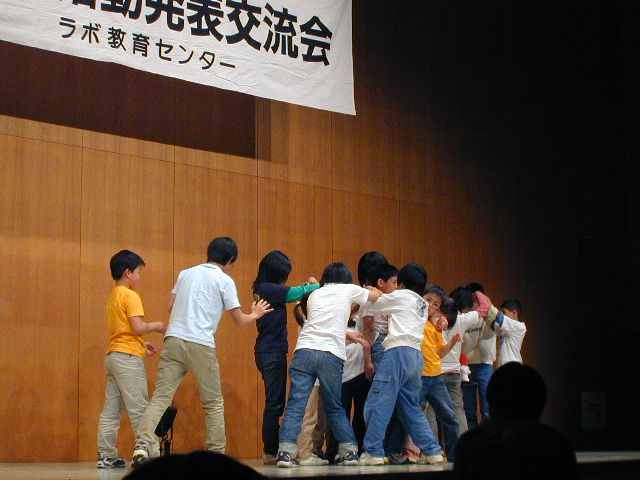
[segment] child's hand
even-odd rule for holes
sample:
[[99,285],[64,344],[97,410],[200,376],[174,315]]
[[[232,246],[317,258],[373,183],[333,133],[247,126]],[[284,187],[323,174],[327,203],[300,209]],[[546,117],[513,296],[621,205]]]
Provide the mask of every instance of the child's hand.
[[319,283],[317,279],[313,276],[310,276],[307,281],[307,283],[311,284],[315,284]]
[[460,342],[462,341],[462,337],[460,333],[456,333],[452,338],[451,340],[453,345],[455,345]]
[[375,367],[372,361],[366,361],[365,364],[365,374],[366,378],[371,382],[373,378],[375,373]]
[[256,318],[256,320],[264,316],[264,315],[273,311],[273,309],[269,303],[264,300],[261,300],[252,302],[252,313]]
[[147,351],[147,354],[148,356],[152,356],[159,352],[159,348],[157,347],[153,344],[145,341],[144,343]]

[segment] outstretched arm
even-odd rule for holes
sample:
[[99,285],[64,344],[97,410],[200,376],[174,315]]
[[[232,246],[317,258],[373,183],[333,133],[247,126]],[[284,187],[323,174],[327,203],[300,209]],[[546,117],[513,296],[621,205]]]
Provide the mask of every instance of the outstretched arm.
[[166,329],[166,324],[162,322],[145,322],[142,316],[133,316],[128,318],[129,319],[133,333],[140,336],[146,334],[155,332],[164,333]]
[[252,303],[251,313],[245,314],[239,307],[229,310],[229,312],[236,324],[240,326],[251,324],[269,312],[273,311],[270,304],[264,300],[260,300]]

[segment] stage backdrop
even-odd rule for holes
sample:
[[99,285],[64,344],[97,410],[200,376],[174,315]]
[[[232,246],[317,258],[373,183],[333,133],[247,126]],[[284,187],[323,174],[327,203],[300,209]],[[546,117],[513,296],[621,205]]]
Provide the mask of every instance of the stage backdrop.
[[0,39],[24,45],[107,62],[113,62],[149,72],[262,97],[344,113],[354,114],[352,42],[352,0],[269,0],[233,1],[193,0],[0,0]]
[[[148,320],[168,320],[168,296],[180,270],[205,260],[206,245],[214,236],[229,235],[238,241],[241,256],[231,272],[246,309],[260,258],[273,248],[285,251],[294,262],[290,283],[303,282],[333,260],[345,261],[353,270],[361,253],[376,248],[398,266],[412,260],[426,265],[430,279],[448,290],[462,282],[481,281],[495,300],[518,295],[526,306],[528,329],[523,356],[542,371],[550,385],[549,421],[558,426],[574,404],[567,402],[566,341],[575,337],[568,321],[559,316],[554,292],[564,291],[565,254],[549,259],[549,249],[539,247],[562,231],[551,215],[567,204],[548,194],[542,204],[529,201],[539,186],[527,170],[520,131],[512,135],[487,122],[494,111],[478,102],[474,111],[462,106],[484,96],[468,94],[472,78],[462,88],[433,71],[451,66],[435,55],[445,45],[457,49],[455,42],[425,41],[421,20],[406,16],[406,11],[370,8],[368,0],[353,5],[358,117],[267,100],[101,62],[0,41],[0,277],[0,427],[5,434],[0,446],[0,461],[95,460],[96,428],[104,397],[104,356],[108,341],[103,304],[113,284],[107,267],[111,254],[125,247],[140,253],[147,263],[140,288]],[[247,458],[260,456],[263,386],[254,362],[255,327],[239,328],[225,316],[217,334],[230,454]],[[204,424],[196,384],[189,374],[177,394],[176,452],[202,448]],[[133,434],[125,417],[119,441],[122,456],[130,456]],[[146,360],[152,389],[157,369],[157,356]],[[59,3],[79,11],[91,8],[65,0]],[[434,14],[426,32],[445,24]],[[298,328],[290,318],[290,340],[293,347]],[[391,34],[383,43],[379,33],[391,28]],[[421,54],[422,74],[414,74]]]

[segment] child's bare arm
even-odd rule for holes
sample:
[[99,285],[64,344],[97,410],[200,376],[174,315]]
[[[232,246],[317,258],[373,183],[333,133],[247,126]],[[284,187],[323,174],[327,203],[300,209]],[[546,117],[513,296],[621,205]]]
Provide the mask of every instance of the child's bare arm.
[[140,336],[146,334],[155,332],[164,333],[166,329],[166,324],[162,322],[145,322],[142,316],[134,316],[129,318],[133,333]]
[[245,314],[240,307],[232,309],[229,312],[236,324],[240,326],[251,324],[273,310],[270,304],[264,300],[260,300],[252,303],[251,313]]
[[447,355],[456,344],[461,341],[462,337],[459,333],[456,333],[450,340],[449,342],[441,346],[438,351],[439,357],[442,358]]

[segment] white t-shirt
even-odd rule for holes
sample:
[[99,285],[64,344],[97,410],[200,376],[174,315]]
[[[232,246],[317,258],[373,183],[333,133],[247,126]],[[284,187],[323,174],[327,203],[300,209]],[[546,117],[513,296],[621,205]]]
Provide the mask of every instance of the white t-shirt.
[[481,327],[468,330],[464,337],[463,351],[468,356],[469,364],[478,364],[483,363],[492,365],[496,359],[496,337],[495,332],[485,324]]
[[365,319],[363,318],[369,316],[373,317],[373,334],[374,332],[373,340],[375,341],[378,336],[382,334],[385,335],[388,333],[389,315],[385,314],[378,313],[374,313],[370,312],[369,306],[373,304],[369,303],[363,307],[359,313],[359,319]]
[[[364,373],[364,351],[362,345],[358,343],[351,343],[346,345],[346,358],[343,369],[342,384]],[[358,328],[348,328],[347,331],[358,332]]]
[[526,325],[522,322],[512,319],[504,314],[504,319],[501,326],[495,325],[495,331],[499,338],[500,348],[500,352],[498,360],[498,367],[512,361],[522,363],[521,350],[522,343],[526,332]]
[[373,314],[384,314],[389,315],[388,334],[382,345],[385,351],[396,347],[407,346],[420,351],[423,337],[428,307],[428,303],[419,295],[409,289],[398,289],[391,293],[381,295],[378,301],[368,306],[368,313]]
[[[444,340],[448,343],[454,335],[458,333],[463,337],[467,331],[474,329],[481,329],[484,324],[484,320],[477,311],[473,311],[466,313],[459,313],[455,324],[451,329],[443,331]],[[457,342],[451,350],[441,361],[442,365],[442,369],[444,373],[459,373],[461,365],[460,362],[460,357],[463,347],[461,342]]]
[[164,337],[175,337],[195,343],[215,348],[214,336],[224,311],[239,308],[240,306],[234,281],[218,266],[210,263],[206,263],[181,271],[172,292],[175,296],[175,301],[171,312],[169,326]]
[[356,304],[362,307],[368,300],[369,290],[353,284],[327,284],[310,294],[307,305],[307,318],[300,332],[295,350],[304,349],[327,351],[344,360],[346,359],[345,337],[352,304]]

